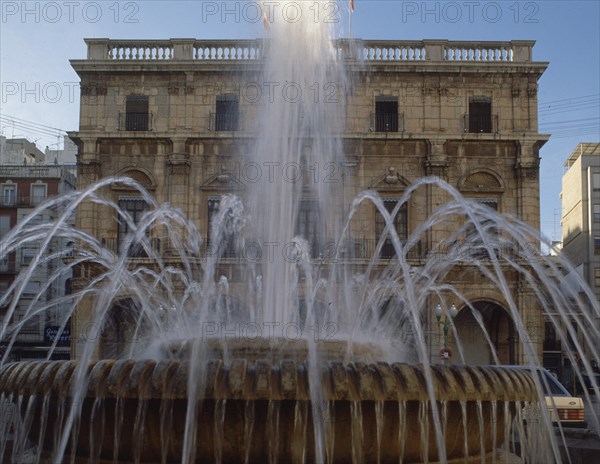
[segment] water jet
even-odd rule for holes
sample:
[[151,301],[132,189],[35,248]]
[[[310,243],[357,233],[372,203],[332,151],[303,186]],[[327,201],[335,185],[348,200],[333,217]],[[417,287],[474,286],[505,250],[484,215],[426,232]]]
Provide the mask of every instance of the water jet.
[[[61,252],[67,269],[75,269],[79,287],[67,300],[73,307],[61,322],[64,328],[72,315],[76,361],[7,363],[11,345],[22,326],[0,328],[0,338],[10,344],[0,364],[0,403],[13,411],[0,425],[0,456],[18,462],[31,452],[38,462],[241,462],[300,463],[475,462],[508,460],[512,436],[520,438],[522,460],[559,460],[556,436],[547,414],[542,409],[535,425],[522,416],[530,404],[543,402],[540,380],[523,370],[465,365],[471,355],[483,346],[491,363],[540,364],[540,343],[531,327],[540,329],[544,314],[563,340],[570,338],[582,353],[600,338],[595,322],[600,310],[589,289],[560,288],[563,270],[536,245],[543,241],[533,226],[495,211],[487,195],[504,193],[506,186],[489,171],[464,172],[460,187],[480,200],[468,199],[442,178],[449,169],[459,169],[439,159],[444,144],[434,136],[394,153],[396,163],[422,156],[424,175],[410,180],[388,163],[378,172],[371,166],[393,137],[403,141],[397,108],[372,121],[375,136],[360,148],[370,158],[359,166],[370,187],[356,196],[344,192],[344,183],[294,181],[294,176],[263,177],[238,194],[209,198],[207,210],[209,237],[202,237],[194,220],[157,200],[155,179],[138,169],[94,181],[80,192],[49,200],[2,240],[0,259],[28,243],[43,242],[33,265],[45,265],[50,237],[65,236],[78,244],[74,252]],[[312,89],[332,82],[351,95],[346,67],[361,77],[364,61],[371,59],[386,70],[396,57],[427,68],[456,52],[435,40],[398,49],[375,45],[375,57],[353,40],[335,42],[327,25],[304,21],[273,26],[274,39],[250,50],[260,56],[260,75],[264,82],[293,82]],[[247,145],[251,166],[340,166],[353,170],[359,163],[345,153],[341,113],[345,115],[344,101],[286,98],[280,93],[260,107],[258,135]],[[108,218],[118,218],[118,248],[112,249],[94,233],[68,225],[71,214],[91,206]],[[441,345],[430,331],[436,306],[443,314],[469,314],[473,332],[462,332],[450,317],[444,328],[457,365],[436,365],[436,351]],[[145,56],[145,46],[91,40],[89,56],[102,62]],[[193,57],[213,55],[213,45],[171,41],[156,45],[173,52],[174,66],[192,66]],[[187,153],[172,152],[160,167],[182,172],[209,155],[191,135]],[[227,164],[228,147],[210,145],[221,158],[205,184],[240,187]],[[264,247],[264,258],[234,262],[250,236]],[[412,203],[428,211],[411,231],[399,228]],[[10,287],[16,298],[8,306],[9,320],[31,274],[28,269]],[[34,224],[35,216],[50,206],[65,211],[54,224]],[[495,331],[511,341],[506,349],[485,323],[490,319],[511,320],[510,328]],[[365,222],[374,217],[378,237],[371,243],[355,236]],[[238,126],[238,119],[214,119],[212,139]],[[311,249],[309,239],[335,237],[332,253]],[[500,55],[525,56],[522,43],[501,44]],[[80,172],[95,172],[98,161],[81,152]],[[479,299],[492,294],[505,311],[481,304]],[[223,44],[226,61],[247,53]],[[393,107],[390,95],[382,93],[375,102],[382,109]],[[270,259],[271,243],[285,251],[281,259]],[[31,304],[26,317],[36,317],[46,310]],[[577,372],[590,372],[596,350]],[[168,87],[174,99],[194,92]],[[526,174],[537,166],[520,164],[510,167]],[[476,46],[478,59],[489,56],[485,44]],[[474,134],[475,143],[485,148],[486,135]],[[256,336],[255,327],[270,329],[269,336]],[[232,99],[224,95],[218,104],[232,108]],[[465,151],[462,132],[455,156]],[[83,63],[77,71],[89,73],[90,63]],[[427,205],[415,197],[426,190]],[[461,73],[472,64],[459,62]],[[114,149],[98,142],[108,154]]]

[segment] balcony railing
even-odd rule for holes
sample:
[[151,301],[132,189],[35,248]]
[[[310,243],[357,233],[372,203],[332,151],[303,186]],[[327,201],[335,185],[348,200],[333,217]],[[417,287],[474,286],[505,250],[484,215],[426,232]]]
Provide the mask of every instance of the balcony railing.
[[464,114],[463,120],[464,132],[469,133],[498,133],[498,115],[476,115],[466,113],[468,114]]
[[238,131],[243,130],[241,126],[241,117],[240,113],[210,113],[208,130],[216,132],[227,131]]
[[153,113],[135,113],[127,112],[125,113],[119,113],[119,121],[118,130],[123,131],[151,131],[153,128]]
[[5,197],[0,200],[1,206],[6,207],[35,207],[44,201],[49,197],[46,195],[41,195],[37,196],[17,196],[16,198],[13,196]]
[[[101,241],[102,246],[116,254],[120,254],[123,246],[118,238],[114,237],[102,238]],[[132,243],[126,251],[127,257],[134,258],[147,258],[148,256],[143,245],[140,243]],[[161,252],[161,240],[158,238],[148,238],[147,240],[149,245],[157,254]]]
[[[358,62],[413,62],[417,61],[440,62],[531,62],[534,41],[465,41],[427,40],[415,41],[340,39],[333,42],[339,59]],[[181,60],[209,62],[222,61],[245,61],[260,60],[266,55],[270,40],[200,40],[192,39],[146,40],[85,39],[88,49],[87,60],[136,61],[162,61],[166,62]]]
[[[345,261],[361,261],[373,259],[376,255],[377,239],[347,239],[339,243],[332,240],[317,241],[309,242],[309,254],[313,259],[327,262],[336,260]],[[193,256],[202,259],[214,259],[233,260],[241,262],[248,261],[259,261],[268,255],[267,245],[263,245],[264,240],[246,238],[243,244],[230,240],[225,240],[218,242],[203,239],[197,256]],[[155,252],[164,258],[178,259],[179,251],[169,247],[167,241],[156,238],[150,238],[150,243]],[[425,252],[420,241],[410,246],[404,244],[407,259],[414,260],[425,258]],[[385,241],[379,254],[378,258],[385,261],[395,258],[396,254],[391,241]],[[126,255],[131,258],[148,258],[141,245],[135,244]],[[105,238],[100,242],[108,249],[115,253],[119,250],[117,238]]]
[[396,113],[371,113],[370,118],[370,130],[376,132],[404,132],[404,114],[402,113],[394,114]]

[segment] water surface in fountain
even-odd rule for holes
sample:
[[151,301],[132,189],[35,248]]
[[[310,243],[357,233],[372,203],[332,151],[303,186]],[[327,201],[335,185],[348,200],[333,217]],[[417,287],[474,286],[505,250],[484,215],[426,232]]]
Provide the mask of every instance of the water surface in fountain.
[[[9,344],[0,364],[0,404],[13,412],[0,421],[0,458],[11,444],[10,458],[17,463],[33,448],[38,462],[43,455],[56,462],[81,452],[95,460],[193,462],[200,459],[218,462],[385,462],[438,460],[462,457],[497,460],[493,450],[514,433],[519,436],[523,455],[531,460],[560,460],[558,439],[544,409],[524,428],[521,403],[542,397],[540,381],[472,370],[443,371],[430,368],[433,359],[432,310],[437,303],[447,312],[453,303],[472,318],[492,363],[501,364],[504,358],[487,327],[485,310],[448,283],[456,269],[476,275],[474,285],[489,285],[499,289],[512,324],[519,362],[540,365],[539,342],[532,333],[509,280],[517,274],[562,340],[573,339],[574,348],[567,353],[589,353],[576,373],[590,372],[599,359],[598,303],[587,287],[560,286],[565,272],[575,273],[570,264],[541,255],[539,234],[529,226],[462,197],[455,189],[435,177],[413,181],[390,213],[376,192],[366,191],[344,206],[343,183],[325,183],[326,166],[344,159],[340,135],[347,79],[335,45],[331,25],[314,19],[314,12],[303,2],[300,21],[275,23],[265,57],[264,81],[288,86],[262,103],[260,132],[249,163],[307,171],[318,177],[298,179],[294,172],[264,177],[250,186],[244,197],[223,196],[211,224],[209,246],[182,212],[161,204],[132,179],[108,178],[82,191],[47,201],[1,240],[0,260],[27,244],[40,245],[37,255],[0,301],[7,306],[0,338]],[[85,333],[76,334],[79,363],[9,366],[12,345],[29,320],[60,308],[61,327],[67,326],[78,304],[90,299],[95,303]],[[133,231],[118,253],[111,252],[97,239],[69,225],[76,209],[84,201],[109,209]],[[451,199],[401,241],[393,219],[421,188],[441,189]],[[373,205],[387,224],[370,256],[356,256],[345,239],[361,210]],[[21,322],[13,319],[18,302],[35,270],[57,259],[64,261],[30,304]],[[121,183],[139,192],[150,206],[138,224],[108,196],[106,187]],[[85,287],[46,306],[37,303],[52,282],[75,267],[89,280]],[[472,339],[451,322],[449,327],[457,364],[468,364]],[[412,259],[419,247],[436,229],[449,231],[421,260]],[[221,263],[231,258],[231,247],[238,250],[238,279],[229,279],[221,274]],[[48,207],[64,211],[54,223],[37,225],[34,219]],[[155,415],[157,448],[144,452],[144,434]],[[325,259],[313,251],[308,240],[324,243],[331,236],[334,245]],[[157,252],[149,237],[159,237],[169,245],[170,256]],[[77,244],[73,251],[51,248],[57,236]],[[395,256],[384,266],[379,258],[382,248],[391,244]],[[128,250],[143,250],[144,260],[131,267]],[[392,368],[381,362],[418,364],[413,375],[398,364]],[[307,231],[297,228],[303,213],[314,227]],[[502,392],[499,385],[524,394],[513,397]],[[96,357],[120,359],[90,365]],[[262,256],[250,254],[258,242]],[[45,424],[58,424],[53,433]],[[492,425],[491,439],[483,434]],[[540,328],[542,314],[533,326]]]

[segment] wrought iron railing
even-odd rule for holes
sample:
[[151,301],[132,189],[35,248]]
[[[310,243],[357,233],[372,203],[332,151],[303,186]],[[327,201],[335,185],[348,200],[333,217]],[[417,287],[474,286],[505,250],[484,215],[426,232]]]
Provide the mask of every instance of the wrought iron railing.
[[241,123],[241,116],[239,112],[233,113],[210,113],[208,130],[216,132],[227,131],[237,131],[242,130]]
[[119,121],[118,130],[123,131],[149,131],[153,130],[153,114],[149,112],[145,113],[139,113],[128,112],[124,113],[119,113]]
[[404,132],[404,113],[371,113],[370,122],[370,130],[376,132]]
[[469,114],[465,114],[463,119],[464,123],[464,132],[471,133],[494,133],[498,132],[498,115],[481,115]]

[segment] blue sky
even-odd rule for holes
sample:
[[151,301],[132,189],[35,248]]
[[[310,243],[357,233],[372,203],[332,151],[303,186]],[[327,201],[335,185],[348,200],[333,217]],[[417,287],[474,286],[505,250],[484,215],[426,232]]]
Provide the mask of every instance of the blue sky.
[[[386,0],[355,0],[355,12],[352,18],[352,36],[367,39],[418,40],[422,39],[483,40],[533,39],[537,41],[533,60],[550,62],[549,68],[539,82],[540,122],[541,132],[555,134],[541,151],[541,230],[552,239],[560,239],[560,192],[564,161],[579,142],[599,142],[600,108],[600,1],[463,1],[421,2]],[[78,79],[67,60],[86,58],[85,37],[132,38],[255,38],[264,36],[262,21],[254,21],[254,7],[248,1],[56,1],[30,2],[1,0],[0,37],[0,76],[1,88],[0,129],[6,137],[25,136],[42,147],[58,143],[57,138],[46,131],[32,130],[29,123],[15,125],[6,118],[12,117],[65,130],[77,130],[79,107]],[[337,13],[323,2],[305,0],[315,4],[314,11],[324,15],[332,14],[338,25],[339,36],[348,37],[348,1],[339,1]],[[282,15],[283,0],[273,0],[273,13]]]

